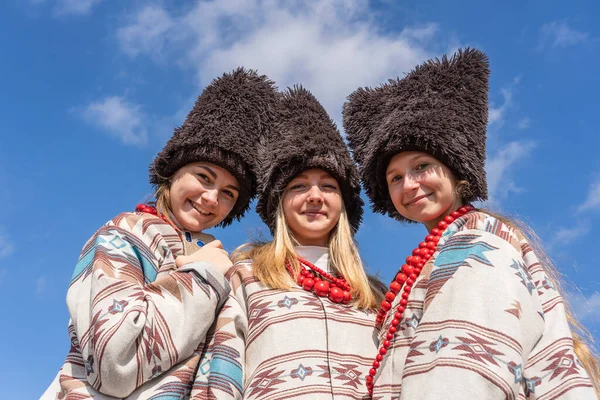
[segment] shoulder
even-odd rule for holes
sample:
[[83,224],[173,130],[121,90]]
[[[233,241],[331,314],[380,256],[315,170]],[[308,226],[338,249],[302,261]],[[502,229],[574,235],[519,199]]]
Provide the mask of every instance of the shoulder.
[[468,214],[458,219],[447,228],[440,241],[440,245],[444,246],[462,238],[468,237],[475,241],[481,241],[495,243],[503,247],[508,246],[513,248],[520,253],[524,245],[527,241],[520,231],[511,224],[496,217],[481,211],[467,213]]
[[181,238],[175,229],[169,224],[159,217],[148,213],[130,212],[125,212],[116,216],[107,222],[98,230],[94,236],[95,238],[102,237],[117,237],[136,247],[144,246],[156,251],[159,248],[170,247],[174,244],[181,243]]
[[472,212],[463,217],[458,219],[447,228],[438,244],[437,253],[433,258],[433,274],[440,270],[447,274],[449,270],[457,269],[461,266],[468,266],[472,268],[476,266],[486,266],[494,268],[475,268],[472,273],[484,274],[497,280],[496,274],[512,274],[516,272],[520,275],[529,276],[527,269],[527,263],[524,256],[528,244],[522,234],[513,226],[491,215],[481,212]]
[[129,230],[133,230],[136,226],[153,227],[164,228],[162,229],[175,231],[173,227],[161,218],[152,214],[140,212],[124,212],[116,216],[106,223],[106,225],[113,225]]
[[241,287],[246,287],[251,284],[259,282],[257,278],[254,276],[253,269],[254,262],[250,259],[243,259],[235,262],[231,268],[227,271],[226,278],[228,279],[233,291],[235,291]]
[[118,215],[106,223],[105,227],[113,226],[130,233],[138,237],[143,237],[149,235],[153,237],[159,235],[167,237],[172,236],[179,236],[176,230],[168,223],[158,216],[147,213],[135,212],[125,212]]
[[[477,298],[483,302],[482,292],[488,298],[505,299],[508,295],[520,299],[533,298],[535,310],[539,309],[539,303],[535,289],[536,285],[523,251],[526,242],[522,234],[513,226],[491,215],[481,212],[472,212],[457,220],[446,229],[438,247],[438,251],[432,258],[433,262],[427,283],[428,289],[427,302],[431,301],[442,287],[446,287],[446,291],[458,296]],[[444,286],[450,281],[452,286]]]
[[227,275],[229,277],[236,275],[246,277],[253,276],[253,267],[254,263],[252,259],[243,259],[235,262],[232,267],[228,270]]

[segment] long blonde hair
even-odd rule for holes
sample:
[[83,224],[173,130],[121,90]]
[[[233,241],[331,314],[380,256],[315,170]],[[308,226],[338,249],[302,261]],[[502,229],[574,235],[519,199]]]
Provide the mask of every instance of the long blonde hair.
[[[294,283],[286,267],[286,261],[296,276],[300,273],[301,267],[294,247],[299,244],[287,224],[283,209],[283,203],[281,198],[276,211],[274,239],[266,243],[253,243],[240,246],[231,256],[234,262],[244,259],[253,259],[253,272],[257,279],[267,286],[276,289],[290,289]],[[346,211],[342,204],[342,211],[337,225],[331,232],[329,242],[330,265],[333,270],[345,278],[351,287],[355,305],[360,308],[375,309],[383,296],[380,289],[381,284],[377,279],[366,274],[354,240]]]
[[551,259],[544,250],[540,239],[532,228],[518,219],[513,217],[510,218],[492,211],[485,209],[478,210],[494,217],[511,227],[526,238],[551,282],[563,299],[567,320],[572,332],[574,348],[575,353],[590,377],[597,395],[600,399],[600,367],[598,361],[598,355],[593,345],[594,341],[593,337],[589,332],[574,315],[572,308],[564,295],[564,280],[561,274],[557,269]]

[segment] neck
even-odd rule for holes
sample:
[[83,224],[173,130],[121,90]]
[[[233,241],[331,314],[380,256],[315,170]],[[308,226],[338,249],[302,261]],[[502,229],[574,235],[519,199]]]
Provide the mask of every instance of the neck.
[[327,247],[317,246],[295,246],[295,251],[297,255],[310,262],[322,269],[328,272],[331,272],[331,269],[329,265],[329,250]]
[[[185,231],[185,230],[177,220],[174,215],[171,211],[167,209],[166,211],[159,210],[160,213],[164,215],[166,219],[170,222],[172,226],[176,228],[176,230],[183,231],[181,232]],[[191,232],[194,233],[196,232]]]
[[311,246],[328,247],[329,245],[329,236],[324,237],[320,238],[307,238],[297,237],[296,235],[296,240],[300,246]]

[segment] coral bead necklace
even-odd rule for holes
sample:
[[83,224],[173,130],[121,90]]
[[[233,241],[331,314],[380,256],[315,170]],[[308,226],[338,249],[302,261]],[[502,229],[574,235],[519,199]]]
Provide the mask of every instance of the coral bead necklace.
[[160,214],[155,207],[150,205],[144,204],[138,204],[135,209],[136,212],[141,212],[148,213],[153,215],[158,216],[164,220],[165,222],[170,223],[163,214]]
[[[307,291],[311,291],[321,297],[328,297],[332,302],[339,303],[349,303],[352,299],[351,288],[347,282],[343,277],[337,278],[321,269],[303,258],[297,256],[302,268],[301,272],[296,278],[296,282]],[[293,278],[294,274],[290,264],[286,261],[286,267]]]

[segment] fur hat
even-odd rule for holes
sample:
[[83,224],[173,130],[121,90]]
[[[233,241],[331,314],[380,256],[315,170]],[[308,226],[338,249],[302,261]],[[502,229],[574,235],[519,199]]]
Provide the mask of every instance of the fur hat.
[[229,215],[221,222],[220,226],[226,226],[236,219],[240,219],[248,209],[250,200],[255,196],[257,187],[257,172],[258,144],[270,129],[278,102],[278,94],[274,83],[263,75],[258,75],[256,71],[239,68],[216,79],[204,89],[181,127],[176,128],[173,136],[154,160],[149,169],[150,183],[154,185],[168,183],[170,178],[180,168],[192,162],[204,161],[216,164],[231,173],[237,180],[240,186],[239,198]]
[[430,60],[417,67],[403,78],[390,81],[376,88],[360,88],[350,95],[343,108],[343,123],[354,158],[359,165],[360,174],[367,194],[373,203],[373,210],[406,221],[396,210],[390,198],[385,177],[387,166],[394,155],[404,151],[421,151],[432,155],[448,166],[457,179],[467,181],[469,185],[461,193],[466,201],[483,200],[487,199],[486,173],[484,168],[486,133],[488,118],[489,62],[487,56],[479,50],[467,48],[458,52],[449,59],[445,56],[440,59]]
[[362,219],[363,202],[360,196],[360,182],[356,168],[338,129],[318,100],[307,90],[301,86],[295,86],[280,94],[280,108],[278,117],[264,149],[263,166],[260,173],[257,212],[274,233],[277,207],[287,185],[293,178],[307,169],[320,168],[331,174],[339,183],[349,221],[355,233]]

